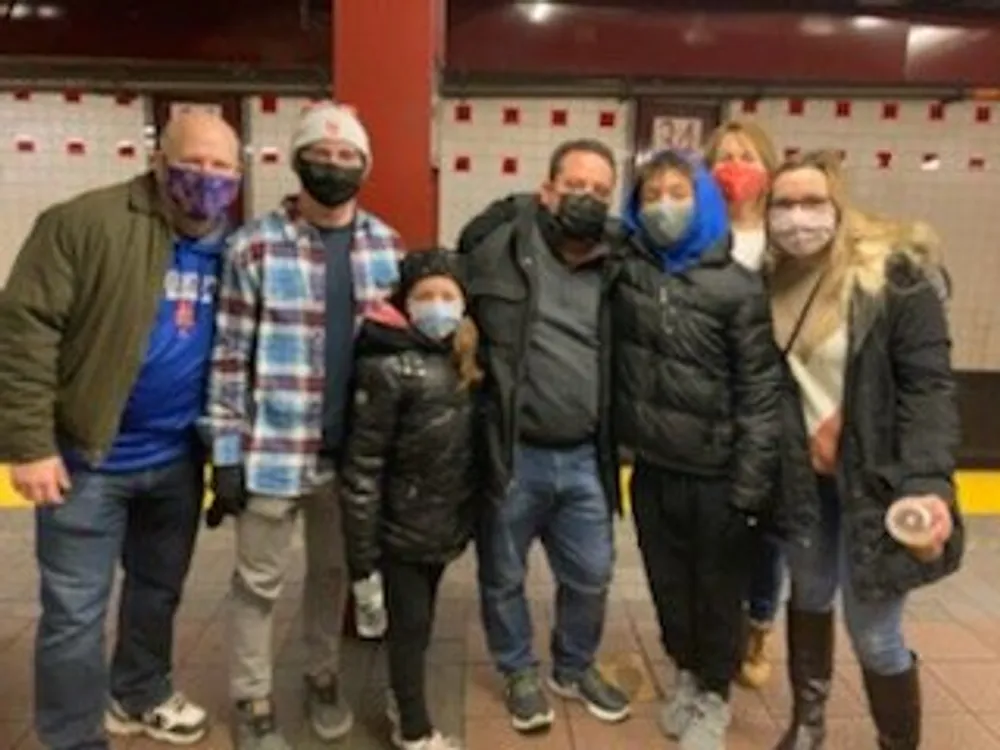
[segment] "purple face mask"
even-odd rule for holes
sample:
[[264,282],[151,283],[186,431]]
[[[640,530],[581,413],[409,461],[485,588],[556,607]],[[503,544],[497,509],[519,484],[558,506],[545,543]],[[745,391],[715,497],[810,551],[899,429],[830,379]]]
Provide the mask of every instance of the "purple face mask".
[[166,173],[166,189],[169,196],[187,217],[200,221],[215,220],[221,217],[233,202],[238,194],[240,183],[240,177],[210,174],[192,168],[177,166],[168,166]]

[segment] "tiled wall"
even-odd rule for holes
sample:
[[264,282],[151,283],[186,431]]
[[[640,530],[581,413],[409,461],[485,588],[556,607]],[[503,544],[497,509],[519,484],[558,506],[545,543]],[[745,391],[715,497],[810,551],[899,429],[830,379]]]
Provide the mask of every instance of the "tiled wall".
[[963,370],[1000,370],[1000,305],[996,303],[1000,279],[1000,233],[996,219],[1000,205],[1000,105],[961,102],[945,105],[932,101],[810,100],[769,99],[756,102],[732,102],[731,113],[755,118],[769,129],[783,150],[826,148],[842,150],[853,193],[861,204],[898,217],[928,220],[943,237],[946,263],[955,285],[951,316],[955,345],[955,364]]
[[[958,102],[944,106],[933,101],[810,100],[767,99],[755,102],[731,102],[729,113],[755,117],[771,131],[782,149],[834,148],[843,151],[855,196],[867,206],[898,216],[929,220],[944,237],[947,263],[956,287],[951,313],[956,343],[955,362],[961,369],[1000,370],[1000,307],[993,302],[1000,282],[1000,235],[992,220],[1000,206],[1000,105]],[[125,179],[144,168],[150,147],[146,102],[140,98],[67,93],[0,93],[0,284],[38,212],[50,204],[90,188]],[[560,141],[578,136],[599,137],[615,150],[624,166],[631,156],[633,105],[612,99],[489,99],[443,100],[439,121],[440,189],[439,222],[441,242],[452,245],[462,225],[491,200],[515,191],[534,190],[544,178],[549,154]],[[245,100],[244,127],[248,150],[248,216],[269,210],[298,185],[288,163],[288,145],[296,118],[309,100],[296,98],[252,97]]]
[[442,100],[440,111],[439,239],[444,245],[454,244],[462,225],[492,200],[514,192],[536,190],[546,176],[549,155],[559,143],[569,138],[592,137],[605,141],[616,153],[623,164],[630,154],[632,139],[632,108],[630,104],[610,99],[489,99]]
[[282,198],[298,189],[298,183],[289,163],[289,148],[294,127],[302,109],[310,103],[308,99],[289,97],[255,96],[245,99],[244,124],[248,158],[246,185],[248,197],[247,216],[256,216],[273,209],[279,204]]
[[67,93],[0,92],[0,285],[6,280],[10,267],[38,213],[49,205],[88,189],[126,179],[145,167],[147,155],[145,141],[146,114],[144,101],[136,98]]

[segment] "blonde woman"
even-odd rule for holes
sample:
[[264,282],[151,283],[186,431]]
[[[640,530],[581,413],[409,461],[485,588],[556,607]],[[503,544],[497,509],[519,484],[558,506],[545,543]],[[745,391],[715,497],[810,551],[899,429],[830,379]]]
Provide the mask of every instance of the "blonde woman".
[[[767,131],[752,121],[736,119],[723,124],[710,136],[705,149],[706,160],[722,190],[727,203],[732,235],[732,257],[751,271],[760,271],[766,245],[765,220],[766,199],[771,176],[779,165],[777,150]],[[748,599],[748,620],[746,650],[738,677],[739,682],[747,687],[760,688],[768,681],[772,672],[768,643],[777,611],[783,581],[784,563],[777,540],[765,532],[759,536],[752,566]]]
[[[824,747],[826,706],[833,668],[834,627],[833,602],[839,588],[847,630],[863,672],[865,690],[881,750],[912,750],[920,746],[921,710],[917,659],[904,642],[901,626],[907,592],[952,574],[960,565],[964,538],[953,479],[959,430],[944,301],[947,291],[927,232],[859,212],[848,203],[837,158],[816,152],[780,166],[773,178],[766,217],[770,247],[765,269],[770,281],[775,337],[786,358],[790,386],[784,408],[780,525],[789,532],[788,561],[793,586],[788,615],[789,670],[793,696],[793,718],[777,750],[813,750]],[[887,510],[903,499],[918,506],[928,531],[924,543],[905,546],[886,531]]]

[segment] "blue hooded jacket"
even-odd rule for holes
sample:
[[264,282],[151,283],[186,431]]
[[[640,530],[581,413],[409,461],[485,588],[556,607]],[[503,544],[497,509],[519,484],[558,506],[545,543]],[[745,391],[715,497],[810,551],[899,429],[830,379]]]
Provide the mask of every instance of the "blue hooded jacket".
[[[640,213],[641,209],[640,192],[641,185],[637,182],[630,191],[622,217],[625,224],[630,230],[639,234],[645,247],[654,253],[667,273],[680,273],[697,264],[703,253],[725,238],[730,230],[727,207],[721,190],[713,177],[696,155],[674,152],[692,167],[694,190],[694,210],[690,224],[685,234],[672,245],[664,247],[655,246],[644,229]],[[654,160],[664,152],[652,156]]]

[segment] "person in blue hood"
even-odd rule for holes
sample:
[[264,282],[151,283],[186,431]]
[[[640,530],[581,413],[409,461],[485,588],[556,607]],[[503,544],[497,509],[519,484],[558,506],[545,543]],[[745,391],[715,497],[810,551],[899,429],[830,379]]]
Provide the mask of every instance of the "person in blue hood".
[[627,228],[634,232],[644,248],[655,256],[665,272],[673,274],[686,271],[698,263],[704,253],[728,239],[730,232],[727,206],[717,182],[707,170],[696,162],[696,158],[671,151],[666,151],[653,156],[642,172],[650,174],[647,179],[638,179],[629,195],[622,219]]
[[622,216],[632,238],[619,262],[611,297],[614,430],[620,447],[634,456],[631,490],[633,517],[666,652],[677,666],[677,686],[658,716],[662,731],[684,750],[722,750],[730,718],[729,691],[742,659],[742,610],[753,551],[754,529],[767,514],[778,457],[778,409],[782,369],[771,331],[770,311],[762,280],[733,260],[726,204],[718,185],[695,156],[668,151],[656,155],[642,165]]

